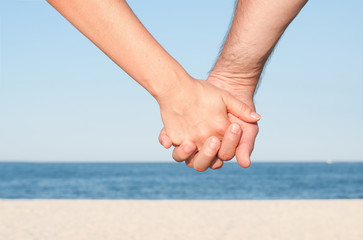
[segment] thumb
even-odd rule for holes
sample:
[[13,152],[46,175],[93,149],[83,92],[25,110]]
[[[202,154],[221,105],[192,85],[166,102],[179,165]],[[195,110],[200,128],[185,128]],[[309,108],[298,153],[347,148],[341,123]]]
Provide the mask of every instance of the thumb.
[[160,133],[159,136],[159,141],[162,146],[163,146],[167,149],[168,149],[172,146],[172,142],[171,140],[166,133],[165,129],[163,128]]
[[236,98],[229,94],[224,94],[223,99],[226,105],[227,109],[227,111],[237,117],[241,120],[245,122],[253,123],[259,121],[261,117],[260,115],[255,112],[246,104],[236,99]]

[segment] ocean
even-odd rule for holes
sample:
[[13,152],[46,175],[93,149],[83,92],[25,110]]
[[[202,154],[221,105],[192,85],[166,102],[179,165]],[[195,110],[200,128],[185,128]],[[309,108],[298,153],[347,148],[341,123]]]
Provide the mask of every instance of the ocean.
[[2,162],[0,166],[0,198],[5,199],[172,199],[229,200],[252,199],[260,200],[275,199],[363,199],[363,162],[339,163],[313,163],[309,162],[289,163],[274,162],[264,163],[253,163],[249,169],[243,169],[235,163],[226,163],[222,169],[214,171],[210,170],[200,173],[187,167],[182,163],[44,163],[24,163]]

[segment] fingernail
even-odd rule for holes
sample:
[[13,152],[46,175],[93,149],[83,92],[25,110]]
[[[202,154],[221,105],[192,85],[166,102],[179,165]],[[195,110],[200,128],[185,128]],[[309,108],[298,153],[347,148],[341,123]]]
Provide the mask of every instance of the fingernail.
[[259,113],[253,112],[250,114],[252,118],[259,119],[262,117],[258,114]]
[[162,136],[160,140],[161,145],[165,146],[164,145],[165,141],[164,143],[164,138]]
[[231,132],[235,134],[239,134],[241,129],[240,128],[237,124],[232,124],[231,131]]
[[215,139],[217,138],[212,138],[209,144],[209,147],[213,149],[218,149],[219,145],[219,140]]
[[184,145],[184,149],[183,147],[185,153],[190,154],[193,150],[193,148],[191,146],[187,145],[185,147]]

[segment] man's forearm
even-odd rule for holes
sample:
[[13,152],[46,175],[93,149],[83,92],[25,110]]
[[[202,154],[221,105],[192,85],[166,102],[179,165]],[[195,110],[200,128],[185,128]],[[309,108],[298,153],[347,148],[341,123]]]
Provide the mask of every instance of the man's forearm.
[[48,2],[107,55],[118,65],[152,94],[156,98],[174,88],[178,84],[178,81],[184,81],[188,75],[180,65],[164,50],[144,27],[137,18],[124,0],[48,0]]
[[253,93],[260,75],[266,62],[278,40],[281,36],[289,24],[299,12],[308,0],[277,0],[273,1],[265,0],[238,0],[236,7],[235,13],[231,27],[222,51],[213,69],[212,76],[225,77],[232,79],[237,82],[243,79],[243,84],[250,89],[249,91]]

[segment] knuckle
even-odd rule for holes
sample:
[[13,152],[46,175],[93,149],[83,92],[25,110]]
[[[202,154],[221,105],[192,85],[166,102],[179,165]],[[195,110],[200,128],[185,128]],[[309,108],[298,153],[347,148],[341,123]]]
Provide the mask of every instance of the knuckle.
[[220,159],[224,161],[226,161],[231,160],[234,156],[234,155],[227,152],[226,152],[222,151],[224,152],[219,152],[218,156],[219,158]]
[[208,148],[206,149],[205,149],[203,154],[204,154],[205,157],[210,159],[211,158],[215,157],[217,153],[214,149]]
[[181,145],[182,141],[182,138],[178,137],[171,136],[169,137],[171,141],[174,146],[178,146]]
[[256,125],[255,132],[256,136],[259,132],[259,128],[257,124]]
[[204,129],[200,129],[198,135],[194,137],[196,138],[192,139],[196,141],[194,142],[203,143],[208,139],[208,137],[212,136],[210,135],[212,134],[208,131]]
[[188,158],[182,155],[184,154],[181,154],[181,150],[180,152],[178,147],[176,147],[173,152],[172,154],[172,158],[176,161],[178,162],[182,162],[186,160]]
[[240,112],[244,112],[249,111],[249,108],[247,107],[248,106],[243,103],[241,103],[240,102],[239,107]]
[[201,172],[205,171],[208,169],[202,166],[196,165],[195,164],[194,168],[196,171]]
[[179,158],[179,156],[174,152],[173,151],[172,158],[177,162],[182,162],[181,158]]
[[204,157],[205,158],[211,160],[216,156],[220,147],[220,142],[216,137],[213,141],[213,143],[211,139],[208,139],[207,145],[202,149],[202,153]]
[[216,161],[215,165],[214,163],[213,166],[210,168],[214,170],[219,169],[223,166],[223,162],[219,160],[220,161]]
[[164,141],[161,135],[160,135],[158,139],[160,144],[163,145]]
[[189,168],[193,168],[193,162],[190,160],[186,160],[185,162],[186,166],[191,167]]
[[221,122],[217,124],[215,128],[215,130],[219,137],[220,136],[224,136],[226,130],[228,126],[228,124],[227,123],[223,123]]

